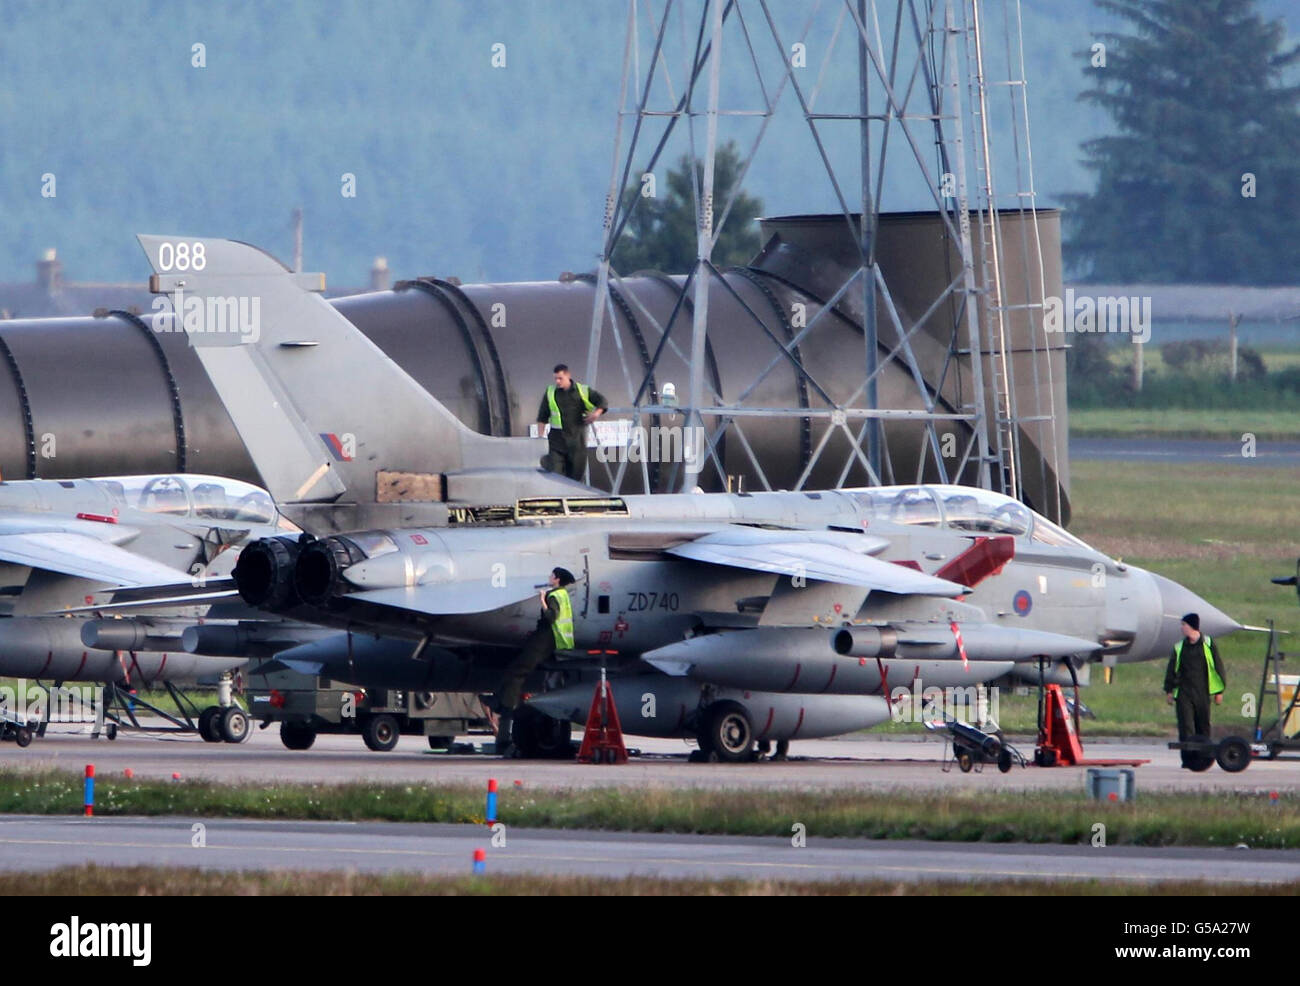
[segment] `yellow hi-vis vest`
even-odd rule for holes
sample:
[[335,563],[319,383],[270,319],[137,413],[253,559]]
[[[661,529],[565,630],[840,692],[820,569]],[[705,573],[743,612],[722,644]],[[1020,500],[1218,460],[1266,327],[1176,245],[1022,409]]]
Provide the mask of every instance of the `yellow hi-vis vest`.
[[547,595],[557,601],[559,612],[552,626],[557,650],[573,649],[575,643],[573,615],[569,593],[562,587],[550,591]]
[[[556,385],[552,384],[547,388],[547,396],[550,412],[550,425],[555,428],[561,428],[563,424],[561,413],[556,400]],[[582,401],[586,412],[590,413],[594,408],[588,397],[589,391],[588,385],[575,381],[572,386],[575,386]]]
[[[1224,684],[1215,667],[1210,648],[1211,640],[1207,635],[1202,634],[1201,639],[1206,660],[1208,673],[1209,692],[1211,696],[1222,693],[1224,689]],[[1186,638],[1177,643],[1175,647],[1175,675],[1179,672],[1181,664],[1181,654]],[[1173,694],[1177,699],[1179,689],[1175,686]]]

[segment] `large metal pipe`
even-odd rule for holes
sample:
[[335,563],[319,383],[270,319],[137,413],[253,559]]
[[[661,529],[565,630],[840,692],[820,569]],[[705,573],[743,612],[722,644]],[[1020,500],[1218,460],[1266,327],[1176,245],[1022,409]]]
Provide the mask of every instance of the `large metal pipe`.
[[[249,457],[182,333],[153,333],[146,318],[115,311],[96,317],[0,321],[0,477],[49,478],[186,470],[259,481]],[[554,281],[460,286],[433,278],[398,283],[394,289],[335,299],[335,307],[470,427],[495,435],[525,435],[555,361],[567,361],[586,377],[580,361],[587,351],[595,280],[581,275]],[[784,358],[757,384],[781,344],[791,341],[801,321],[812,319],[856,262],[843,216],[765,219],[766,245],[749,267],[730,270],[711,284],[704,374],[706,402],[744,400],[748,406],[822,409],[849,401],[862,384],[864,360],[861,302],[848,295],[795,351],[808,376]],[[1010,311],[1014,395],[1021,413],[1056,411],[1056,422],[1036,422],[1023,428],[1022,467],[1027,501],[1050,516],[1068,515],[1063,342],[1045,351],[1033,308]],[[891,292],[879,297],[879,341],[881,358],[898,343],[889,310],[908,328],[938,301],[955,271],[954,250],[936,213],[880,216],[876,252]],[[677,300],[680,280],[649,272],[626,278],[613,287],[614,322],[607,321],[591,382],[617,407],[633,404]],[[792,487],[830,423],[825,417],[745,418],[744,433],[774,487]],[[1059,215],[1043,210],[1038,216],[1044,264],[1015,212],[1003,216],[1004,270],[1019,282],[1005,292],[1009,300],[1060,293]],[[939,410],[952,410],[969,397],[969,357],[949,352],[951,326],[960,314],[958,298],[949,297],[913,338],[919,371]],[[886,422],[885,481],[934,480],[918,422]],[[689,375],[690,301],[679,312],[654,370],[649,396],[671,381],[684,394]],[[922,409],[923,403],[908,367],[890,360],[879,377],[880,406]],[[839,431],[805,485],[836,486],[851,449]],[[740,442],[721,446],[724,471],[754,489],[759,481]],[[727,480],[710,465],[701,476],[705,488],[720,489]],[[674,481],[670,468],[656,465],[650,478],[663,490]],[[855,463],[844,483],[866,484],[866,472]],[[959,450],[966,446],[969,429],[949,424]],[[605,467],[593,462],[592,479],[601,486]],[[660,425],[682,424],[678,415],[660,417]],[[974,480],[970,467],[949,479]]]

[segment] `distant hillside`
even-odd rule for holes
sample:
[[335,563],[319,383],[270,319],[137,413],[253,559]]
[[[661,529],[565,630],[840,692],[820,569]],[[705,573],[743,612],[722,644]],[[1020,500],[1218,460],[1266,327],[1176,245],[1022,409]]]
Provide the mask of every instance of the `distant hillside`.
[[[41,251],[56,246],[69,279],[142,280],[146,269],[131,235],[138,231],[226,235],[259,244],[286,260],[291,253],[290,211],[302,205],[306,216],[306,265],[342,284],[364,284],[373,257],[385,254],[395,276],[455,275],[467,280],[552,278],[565,269],[588,269],[595,261],[609,170],[624,30],[624,4],[489,0],[472,3],[427,2],[226,4],[145,0],[46,3],[10,1],[0,39],[0,282],[28,281]],[[1087,0],[1026,0],[1024,11],[1038,191],[1045,205],[1091,181],[1078,164],[1080,142],[1106,124],[1074,99],[1084,81],[1078,55],[1106,23]],[[785,114],[772,123],[763,153],[746,183],[772,214],[835,208],[787,91]],[[854,59],[841,57],[830,72],[827,93],[853,86]],[[914,191],[889,188],[888,208],[925,207]],[[804,5],[776,3],[775,10],[791,24],[802,20]],[[491,45],[506,44],[507,67],[491,68]],[[342,174],[356,175],[356,198],[340,196]],[[45,173],[56,175],[57,197],[40,197]],[[206,68],[190,67],[195,43],[206,45]],[[1264,9],[1300,20],[1283,0],[1272,0]]]

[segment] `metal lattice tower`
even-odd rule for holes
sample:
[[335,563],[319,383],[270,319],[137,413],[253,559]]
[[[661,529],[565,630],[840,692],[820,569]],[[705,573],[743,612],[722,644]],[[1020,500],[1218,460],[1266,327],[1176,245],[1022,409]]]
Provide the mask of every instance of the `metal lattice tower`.
[[[672,475],[672,488],[690,490],[711,467],[716,482],[730,482],[717,450],[722,442],[735,440],[764,488],[772,488],[745,432],[763,419],[796,419],[821,436],[808,444],[797,490],[832,456],[840,481],[863,474],[871,484],[956,479],[1019,496],[1024,486],[1020,431],[1034,421],[1053,432],[1038,459],[1044,490],[1054,487],[1065,455],[1055,439],[1058,405],[1048,341],[1042,334],[1041,299],[1047,292],[1032,177],[1018,0],[1001,0],[1007,79],[988,82],[981,0],[821,0],[797,10],[800,25],[780,25],[767,0],[629,0],[617,124],[585,375],[595,376],[603,336],[617,320],[616,307],[635,311],[653,355],[640,375],[623,366],[634,403],[621,411],[643,426],[672,413],[707,433],[707,448]],[[850,251],[842,279],[819,298],[813,316],[776,333],[742,298],[711,257],[742,185],[782,101],[795,103],[808,139],[801,150],[809,185],[830,189]],[[677,295],[668,317],[655,317],[609,262],[641,198],[624,190],[662,165],[674,137],[695,163],[690,186],[696,219],[696,258],[686,276],[667,280]],[[882,270],[880,246],[884,185],[909,188],[938,219],[948,259],[943,288],[924,311],[903,311],[904,272]],[[710,302],[738,304],[752,316],[754,340],[770,357],[749,385],[724,395],[706,369]],[[850,391],[832,394],[807,359],[826,327],[850,309],[862,335],[861,377]],[[747,122],[753,131],[728,199],[715,202],[716,161],[721,131]],[[920,433],[916,477],[896,475],[889,454],[889,427],[906,422]],[[661,403],[654,372],[667,352],[689,366],[689,384],[681,407]],[[755,396],[778,365],[796,373],[802,398],[797,406],[771,406]],[[993,173],[1006,165],[995,153],[994,134],[1009,137],[1014,154],[1014,205],[999,210]],[[1014,212],[1019,221],[1022,297],[1008,286],[1004,220]],[[1016,373],[1033,373],[1033,392],[1047,395],[1024,417],[1017,405]],[[905,400],[882,401],[880,384],[887,369],[912,382]],[[1005,86],[1010,94],[1010,124],[990,123],[993,86]],[[644,463],[639,485],[624,462],[608,477],[613,489],[652,485]],[[857,93],[831,91],[852,64]],[[752,267],[731,271],[756,282],[773,275]],[[1030,319],[1014,343],[1008,336],[1009,319]],[[958,424],[965,429],[960,448],[950,447]],[[1057,485],[1055,515],[1063,510]],[[918,359],[922,341],[932,350]]]

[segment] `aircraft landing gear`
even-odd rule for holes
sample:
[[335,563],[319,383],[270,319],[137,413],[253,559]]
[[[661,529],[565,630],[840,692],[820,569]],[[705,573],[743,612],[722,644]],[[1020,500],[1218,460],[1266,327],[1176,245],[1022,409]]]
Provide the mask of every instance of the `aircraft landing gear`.
[[709,761],[734,762],[744,762],[754,759],[754,733],[752,724],[744,707],[734,701],[722,701],[709,706],[704,713],[704,725],[699,735],[700,749]]
[[222,741],[219,725],[216,721],[223,711],[220,706],[209,706],[200,713],[197,725],[199,734],[205,742],[216,743]]
[[221,738],[227,743],[241,743],[250,735],[250,724],[247,714],[238,706],[233,705],[221,711],[219,717],[213,720],[218,724]]

